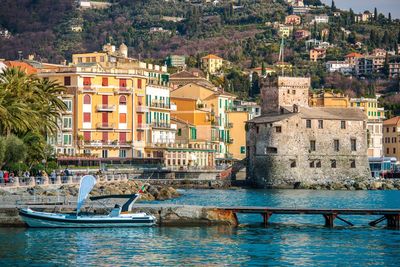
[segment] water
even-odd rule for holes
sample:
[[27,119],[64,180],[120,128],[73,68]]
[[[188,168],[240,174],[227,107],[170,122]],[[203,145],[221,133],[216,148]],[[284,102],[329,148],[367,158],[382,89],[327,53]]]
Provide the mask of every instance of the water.
[[[396,231],[384,229],[384,224],[376,229],[365,225],[376,217],[347,216],[356,226],[351,228],[343,226],[339,221],[334,229],[324,229],[322,216],[282,216],[273,215],[271,219],[272,224],[267,229],[261,226],[261,215],[243,215],[239,217],[241,225],[237,228],[223,226],[217,227],[182,227],[107,229],[12,229],[0,228],[0,266],[69,266],[73,265],[84,266],[141,266],[145,265],[160,266],[197,266],[201,265],[216,266],[226,265],[231,266],[286,266],[290,265],[303,266],[398,266],[400,259],[400,231]],[[288,190],[188,190],[183,197],[164,203],[207,205],[257,205],[281,207],[358,208],[400,208],[400,191],[324,191]]]

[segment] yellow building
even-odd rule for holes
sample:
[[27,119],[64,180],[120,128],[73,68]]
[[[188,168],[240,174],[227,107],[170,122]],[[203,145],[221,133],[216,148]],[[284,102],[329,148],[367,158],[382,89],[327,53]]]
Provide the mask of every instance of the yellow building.
[[[114,45],[106,44],[101,52],[78,54],[73,55],[73,63],[69,66],[61,66],[57,68],[42,69],[39,76],[57,81],[68,88],[68,95],[60,96],[72,106],[71,114],[65,119],[68,126],[72,124],[68,131],[60,132],[54,142],[60,148],[58,152],[64,154],[65,148],[69,155],[85,154],[101,158],[138,158],[163,156],[145,152],[151,143],[170,142],[174,139],[174,130],[169,122],[171,106],[169,100],[169,76],[166,67],[145,63],[128,57],[128,48],[123,44],[116,50]],[[160,101],[146,103],[146,96],[147,86],[151,94],[161,95]],[[154,123],[150,125],[146,120],[147,113],[151,115]],[[149,108],[162,111],[149,112]]]
[[397,161],[399,161],[400,157],[400,134],[399,136],[400,128],[400,117],[398,116],[384,121],[383,124],[383,138],[384,142],[383,147],[384,155],[387,157],[396,157]]
[[201,63],[203,71],[207,72],[211,74],[215,74],[222,68],[223,64],[223,59],[215,55],[211,54],[208,55],[201,58]]
[[61,142],[63,147],[73,147],[76,154],[90,155],[102,158],[121,158],[134,157],[134,138],[137,122],[136,117],[136,113],[132,112],[135,101],[134,92],[144,89],[146,82],[146,77],[138,73],[115,69],[105,69],[93,62],[90,66],[80,67],[76,66],[62,67],[56,70],[42,70],[39,76],[50,80],[54,80],[67,87],[68,93],[68,97],[64,101],[73,108],[70,116],[63,116],[63,125],[67,126],[69,131],[65,132],[63,127]]
[[241,160],[246,157],[246,145],[245,124],[250,118],[250,114],[246,111],[229,111],[228,113],[230,128],[230,134],[228,142],[228,148],[229,152],[232,156],[232,158]]
[[176,103],[177,109],[176,111],[171,113],[174,117],[188,122],[196,126],[198,138],[208,140],[210,140],[218,145],[217,158],[222,159],[231,158],[231,154],[229,152],[228,143],[230,139],[230,129],[233,125],[229,123],[229,111],[232,110],[233,101],[236,97],[232,94],[221,91],[214,87],[207,87],[194,83],[189,83],[171,92],[171,100]]
[[293,30],[293,26],[280,25],[279,28],[279,35],[282,37],[286,37],[286,38],[290,37]]
[[384,108],[379,107],[378,98],[381,96],[378,96],[374,98],[363,98],[365,97],[357,98],[352,98],[350,99],[351,107],[356,107],[361,109],[364,111],[365,115],[367,115],[369,120],[377,120],[384,119],[385,117],[385,113]]
[[325,91],[317,93],[313,93],[309,100],[309,106],[314,107],[336,107],[341,108],[346,107],[350,107],[350,101],[349,97],[341,93],[335,93],[331,91]]

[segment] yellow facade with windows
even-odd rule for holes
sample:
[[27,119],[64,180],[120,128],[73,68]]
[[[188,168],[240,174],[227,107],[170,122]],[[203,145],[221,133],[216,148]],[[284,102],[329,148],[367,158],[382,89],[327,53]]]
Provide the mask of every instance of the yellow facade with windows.
[[337,93],[324,91],[324,92],[317,93],[313,93],[309,100],[309,106],[314,107],[332,107],[345,108],[350,107],[350,101],[349,97],[341,93]]
[[211,54],[201,58],[202,67],[203,71],[207,72],[211,74],[215,74],[216,73],[222,68],[223,64],[223,59],[215,55]]

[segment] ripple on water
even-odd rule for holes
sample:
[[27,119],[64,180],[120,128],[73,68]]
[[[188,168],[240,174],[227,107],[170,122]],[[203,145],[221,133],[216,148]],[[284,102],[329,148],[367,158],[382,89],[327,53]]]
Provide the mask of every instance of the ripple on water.
[[[331,229],[323,228],[323,216],[271,216],[271,224],[267,229],[261,226],[261,215],[243,215],[239,218],[243,224],[237,228],[225,227],[181,227],[153,228],[97,229],[26,229],[0,228],[0,266],[24,266],[28,265],[45,266],[148,266],[174,266],[178,265],[235,266],[255,265],[264,266],[336,266],[340,265],[375,266],[397,266],[400,261],[400,232],[365,226],[372,218],[354,216],[346,218],[355,223],[356,227],[349,228],[344,226]],[[395,191],[327,191],[289,190],[187,190],[182,198],[164,202],[169,203],[207,205],[249,205],[282,207],[359,208],[400,208],[400,193]]]

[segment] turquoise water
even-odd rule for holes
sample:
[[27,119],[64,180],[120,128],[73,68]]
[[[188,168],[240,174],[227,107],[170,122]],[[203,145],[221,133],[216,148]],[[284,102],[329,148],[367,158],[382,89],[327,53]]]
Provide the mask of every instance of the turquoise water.
[[[261,227],[261,215],[243,216],[239,217],[241,224],[238,228],[224,227],[183,227],[107,229],[34,229],[0,228],[0,266],[142,266],[146,265],[159,266],[197,266],[201,265],[214,266],[336,266],[398,266],[400,262],[400,231],[396,231],[384,229],[384,224],[376,229],[365,225],[377,217],[345,217],[357,226],[348,228],[338,221],[334,229],[324,229],[322,216],[272,216],[269,228]],[[400,191],[322,191],[288,190],[189,190],[181,198],[164,202],[168,203],[207,205],[256,205],[280,207],[362,208],[400,208]]]

